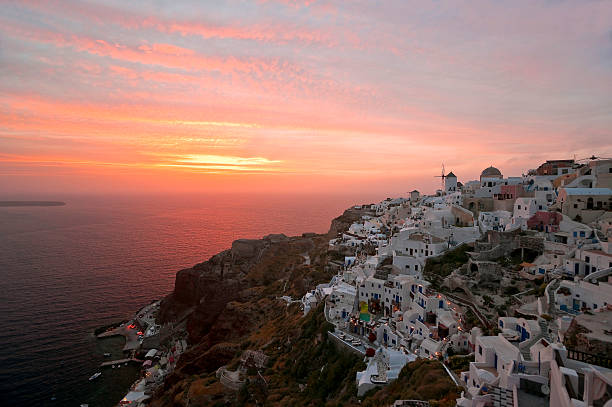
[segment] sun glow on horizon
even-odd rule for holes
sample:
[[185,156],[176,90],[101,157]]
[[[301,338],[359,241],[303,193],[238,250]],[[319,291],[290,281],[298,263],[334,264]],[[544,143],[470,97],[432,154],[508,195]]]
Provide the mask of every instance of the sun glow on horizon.
[[435,179],[442,162],[463,181],[475,178],[490,163],[515,176],[549,158],[612,154],[612,64],[612,40],[609,35],[610,2],[581,3],[520,0],[508,3],[479,0],[469,4],[392,1],[381,3],[286,1],[208,3],[187,0],[170,9],[155,9],[146,2],[93,1],[85,3],[68,0],[61,2],[4,2],[0,25],[2,56],[0,91],[0,189],[8,193],[30,191],[132,190],[165,189],[238,188],[261,191],[298,190],[352,191],[373,189],[395,193],[415,188],[432,192],[438,186]]

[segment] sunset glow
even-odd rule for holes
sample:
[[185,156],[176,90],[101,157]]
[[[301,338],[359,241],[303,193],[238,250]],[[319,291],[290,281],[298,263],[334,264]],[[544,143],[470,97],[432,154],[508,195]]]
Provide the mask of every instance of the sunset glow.
[[[462,180],[475,179],[483,168],[493,164],[508,175],[517,175],[547,159],[612,155],[612,2],[533,1],[348,1],[251,0],[170,2],[157,8],[144,1],[0,1],[0,189],[10,194],[98,191],[102,192],[197,191],[237,190],[252,191],[359,191],[362,187],[382,193],[400,193],[411,187],[433,192],[442,162]],[[594,144],[602,151],[590,151]]]

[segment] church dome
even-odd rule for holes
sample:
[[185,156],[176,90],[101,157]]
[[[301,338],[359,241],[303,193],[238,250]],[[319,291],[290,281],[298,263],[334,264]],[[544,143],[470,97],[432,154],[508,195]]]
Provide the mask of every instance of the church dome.
[[480,178],[502,178],[502,174],[500,170],[492,166],[489,167],[482,171]]

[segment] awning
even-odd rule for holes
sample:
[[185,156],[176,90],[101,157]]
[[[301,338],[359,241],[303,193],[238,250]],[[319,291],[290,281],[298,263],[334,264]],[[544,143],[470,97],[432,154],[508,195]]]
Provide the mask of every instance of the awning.
[[146,353],[145,358],[150,358],[154,357],[157,353],[157,351],[156,349],[152,349],[150,350]]

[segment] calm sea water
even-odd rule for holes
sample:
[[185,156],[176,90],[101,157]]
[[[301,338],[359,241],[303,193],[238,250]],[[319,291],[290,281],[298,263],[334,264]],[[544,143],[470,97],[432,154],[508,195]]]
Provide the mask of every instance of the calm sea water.
[[118,198],[66,198],[67,206],[49,207],[0,208],[0,406],[75,406],[87,402],[93,407],[114,405],[125,393],[137,374],[136,367],[126,367],[119,370],[105,370],[99,380],[90,383],[87,378],[98,370],[105,351],[119,356],[123,340],[118,338],[101,341],[94,338],[93,330],[102,325],[129,317],[141,306],[170,292],[173,287],[175,274],[179,269],[191,266],[230,246],[236,238],[259,238],[268,233],[300,234],[304,232],[326,232],[332,219],[353,203],[362,202],[357,197],[339,196],[201,196]]

